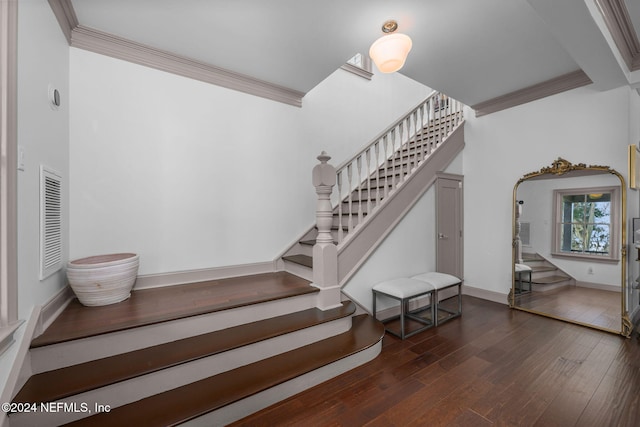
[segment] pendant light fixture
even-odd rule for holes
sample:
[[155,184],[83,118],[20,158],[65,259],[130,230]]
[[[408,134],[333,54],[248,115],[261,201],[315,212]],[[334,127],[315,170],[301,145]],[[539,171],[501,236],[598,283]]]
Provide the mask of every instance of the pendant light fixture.
[[395,33],[398,27],[397,21],[389,20],[382,25],[382,30],[385,34],[374,42],[371,46],[369,52],[370,57],[382,73],[392,73],[401,69],[405,62],[408,54],[412,46],[412,42],[409,36],[399,33]]

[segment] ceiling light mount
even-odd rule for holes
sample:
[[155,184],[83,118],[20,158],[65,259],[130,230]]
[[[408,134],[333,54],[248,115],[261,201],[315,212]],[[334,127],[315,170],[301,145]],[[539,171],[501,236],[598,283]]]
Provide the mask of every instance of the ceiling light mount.
[[386,34],[389,33],[395,32],[397,30],[398,26],[397,22],[394,20],[387,20],[382,26],[382,32]]

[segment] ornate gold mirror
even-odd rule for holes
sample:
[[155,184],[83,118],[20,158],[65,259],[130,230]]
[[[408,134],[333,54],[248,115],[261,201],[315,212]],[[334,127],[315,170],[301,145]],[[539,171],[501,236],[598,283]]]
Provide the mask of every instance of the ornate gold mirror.
[[626,336],[631,336],[632,328],[626,305],[626,184],[623,176],[615,170],[605,166],[578,164],[559,158],[548,167],[526,174],[515,184],[513,194],[513,227],[512,286],[509,296],[509,304],[513,308]]

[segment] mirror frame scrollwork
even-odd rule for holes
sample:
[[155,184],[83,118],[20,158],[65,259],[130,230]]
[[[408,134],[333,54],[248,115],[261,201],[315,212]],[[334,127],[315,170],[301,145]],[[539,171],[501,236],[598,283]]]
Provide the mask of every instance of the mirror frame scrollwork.
[[[573,164],[564,158],[558,158],[550,166],[542,168],[538,171],[528,173],[518,180],[513,189],[512,218],[512,280],[511,289],[508,295],[508,303],[510,308],[526,311],[593,328],[618,333],[628,338],[632,334],[633,326],[626,308],[626,302],[627,246],[627,213],[626,185],[625,178],[617,171],[608,166],[596,165],[587,165],[583,163]],[[562,176],[572,171],[583,171],[597,173],[607,173],[615,176],[619,179],[621,188],[621,216],[620,221],[621,227],[620,241],[621,287],[621,325],[620,332],[558,317],[517,306],[515,302],[516,292],[516,274],[515,267],[517,256],[519,234],[517,212],[517,189],[522,182],[546,175]]]

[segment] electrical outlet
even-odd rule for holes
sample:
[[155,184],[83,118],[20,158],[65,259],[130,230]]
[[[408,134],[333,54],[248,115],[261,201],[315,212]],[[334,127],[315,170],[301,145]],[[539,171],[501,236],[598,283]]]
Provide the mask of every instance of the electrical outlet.
[[17,158],[17,170],[22,171],[26,170],[25,169],[24,156],[25,158],[24,151],[24,147],[19,145],[18,147]]

